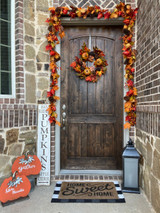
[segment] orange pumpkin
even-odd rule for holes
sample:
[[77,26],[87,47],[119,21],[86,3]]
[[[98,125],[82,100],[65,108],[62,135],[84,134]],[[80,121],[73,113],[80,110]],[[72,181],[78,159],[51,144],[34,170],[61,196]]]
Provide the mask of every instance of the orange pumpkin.
[[95,65],[100,66],[102,65],[103,61],[99,58],[95,61]]
[[15,173],[13,172],[18,171],[18,172],[21,176],[22,174],[27,176],[32,175],[38,175],[40,173],[41,169],[41,163],[37,156],[35,155],[28,155],[27,158],[29,159],[25,159],[25,155],[18,157],[17,158],[13,164],[12,167],[12,173]]
[[127,4],[126,7],[127,10],[130,10],[131,9],[131,5]]
[[90,68],[86,68],[84,71],[85,76],[86,75],[90,75],[91,73],[91,72]]
[[89,56],[87,52],[84,52],[82,55],[82,59],[87,60]]
[[4,203],[7,203],[5,202],[15,200],[21,197],[26,197],[29,193],[31,188],[31,184],[28,178],[24,175],[16,175],[16,177],[14,180],[13,177],[8,177],[10,178],[5,179],[0,188],[0,201]]

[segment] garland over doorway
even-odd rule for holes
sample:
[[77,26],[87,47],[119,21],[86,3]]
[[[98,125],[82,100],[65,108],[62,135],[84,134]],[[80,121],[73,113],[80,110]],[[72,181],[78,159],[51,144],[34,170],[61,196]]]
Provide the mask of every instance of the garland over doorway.
[[60,69],[57,65],[56,62],[60,60],[60,55],[55,50],[56,45],[59,44],[58,35],[59,35],[61,39],[65,36],[64,28],[61,24],[61,19],[60,21],[61,16],[68,16],[72,18],[79,17],[79,18],[96,17],[99,19],[103,18],[106,19],[115,19],[119,17],[124,17],[124,25],[123,30],[124,34],[122,38],[123,40],[123,46],[122,53],[124,58],[125,70],[126,86],[128,87],[128,91],[124,98],[126,102],[124,106],[126,114],[127,114],[126,119],[126,123],[124,124],[124,128],[129,128],[136,124],[136,111],[137,99],[136,101],[137,94],[137,90],[134,84],[134,71],[135,73],[134,65],[136,58],[136,50],[133,49],[134,42],[132,41],[133,35],[133,29],[136,19],[136,15],[139,9],[132,9],[130,4],[125,4],[121,2],[121,3],[117,5],[115,9],[111,12],[106,9],[102,9],[98,6],[91,6],[87,8],[78,8],[71,6],[71,10],[67,7],[60,7],[54,8],[56,7],[49,8],[50,12],[50,17],[46,21],[49,25],[48,29],[50,31],[47,35],[48,44],[45,49],[50,52],[50,64],[51,76],[52,82],[50,86],[50,90],[47,94],[50,102],[49,108],[47,109],[50,116],[49,121],[56,124],[60,125],[60,123],[56,120],[57,116],[56,109],[56,101],[60,99],[54,93],[59,89],[57,85],[59,76],[57,71]]

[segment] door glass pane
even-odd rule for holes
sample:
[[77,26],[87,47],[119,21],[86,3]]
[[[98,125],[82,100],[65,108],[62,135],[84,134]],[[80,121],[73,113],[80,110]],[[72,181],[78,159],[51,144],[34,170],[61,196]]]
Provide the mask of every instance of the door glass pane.
[[1,72],[1,94],[11,94],[11,74],[6,72]]
[[11,38],[11,33],[10,26],[11,26],[9,22],[4,21],[0,21],[0,25],[1,39],[0,43],[5,45],[9,45],[10,47],[11,44],[11,40],[10,42]]
[[1,10],[0,13],[0,17],[1,19],[10,20],[10,4],[11,0],[1,0],[0,2],[0,6]]
[[1,70],[4,71],[4,70],[9,71],[11,70],[11,50],[10,49],[12,48],[8,47],[1,46]]

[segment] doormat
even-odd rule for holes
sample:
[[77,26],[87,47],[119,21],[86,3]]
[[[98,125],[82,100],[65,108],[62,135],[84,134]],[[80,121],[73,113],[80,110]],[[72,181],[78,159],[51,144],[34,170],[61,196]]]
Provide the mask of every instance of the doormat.
[[62,182],[58,181],[56,184],[52,198],[51,202],[65,203],[69,202],[80,203],[125,203],[125,199],[123,195],[122,191],[119,185],[118,181],[108,182]]

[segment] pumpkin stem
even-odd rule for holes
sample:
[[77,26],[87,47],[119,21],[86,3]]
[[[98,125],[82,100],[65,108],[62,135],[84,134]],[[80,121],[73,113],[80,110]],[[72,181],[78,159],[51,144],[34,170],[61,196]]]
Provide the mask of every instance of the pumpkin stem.
[[12,176],[12,180],[15,180],[16,179],[16,175],[18,172],[19,171],[15,171]]
[[27,152],[26,150],[25,157],[24,159],[27,160],[28,160],[29,149]]

